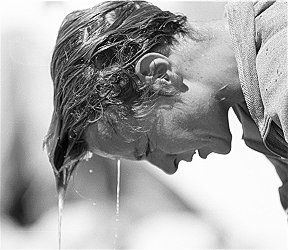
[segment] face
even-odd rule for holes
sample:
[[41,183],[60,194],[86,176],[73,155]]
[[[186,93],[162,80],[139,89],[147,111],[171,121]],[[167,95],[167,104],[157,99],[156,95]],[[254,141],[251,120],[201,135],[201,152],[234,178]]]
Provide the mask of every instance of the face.
[[123,126],[123,133],[116,133],[110,128],[100,123],[94,124],[89,127],[86,134],[86,140],[91,151],[104,157],[117,158],[123,158],[135,160],[146,160],[169,174],[175,173],[181,160],[191,161],[194,154],[198,151],[200,158],[205,158],[212,152],[223,154],[229,153],[231,146],[231,135],[228,123],[228,108],[218,99],[219,91],[224,83],[220,81],[220,77],[221,69],[215,69],[215,63],[211,58],[212,51],[205,50],[198,58],[195,50],[191,59],[187,54],[176,51],[171,54],[168,59],[170,67],[167,73],[170,82],[179,90],[180,94],[174,97],[162,96],[159,101],[153,112],[147,116],[145,121],[137,121],[140,125],[149,126],[151,129],[146,133],[135,134],[133,139],[129,143],[125,139],[125,126]]

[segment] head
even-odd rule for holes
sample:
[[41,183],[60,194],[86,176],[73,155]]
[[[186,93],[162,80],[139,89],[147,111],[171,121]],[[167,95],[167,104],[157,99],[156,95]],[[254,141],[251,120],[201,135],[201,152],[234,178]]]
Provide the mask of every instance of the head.
[[[51,74],[54,85],[54,113],[45,143],[56,175],[70,168],[71,172],[80,160],[84,158],[88,151],[110,158],[126,158],[136,160],[145,159],[169,173],[174,173],[180,160],[191,160],[197,149],[204,159],[210,152],[229,153],[231,136],[228,128],[227,115],[228,108],[219,101],[222,97],[215,89],[221,89],[223,84],[220,80],[217,71],[212,70],[214,62],[210,57],[214,50],[209,47],[211,37],[195,31],[188,25],[186,17],[162,10],[146,2],[136,1],[114,1],[103,3],[92,8],[71,13],[64,20],[60,28],[51,63]],[[213,88],[209,87],[211,77],[206,76],[207,71],[200,72],[206,60],[210,61],[210,75],[215,73],[216,83]]]

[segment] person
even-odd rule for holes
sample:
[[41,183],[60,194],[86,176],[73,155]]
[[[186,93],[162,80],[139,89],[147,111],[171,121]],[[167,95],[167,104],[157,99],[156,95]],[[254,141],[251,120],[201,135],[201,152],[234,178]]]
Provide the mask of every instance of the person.
[[142,1],[112,1],[102,3],[92,8],[73,12],[66,17],[60,27],[51,63],[51,74],[54,85],[54,112],[49,130],[44,142],[58,182],[58,186],[66,188],[71,174],[80,160],[89,158],[91,153],[115,159],[123,158],[135,160],[146,160],[169,174],[176,173],[180,160],[191,161],[196,151],[204,160],[210,153],[227,154],[231,151],[231,136],[228,120],[228,110],[232,107],[243,127],[243,138],[248,147],[264,154],[274,165],[284,185],[279,189],[282,206],[287,211],[288,201],[288,133],[287,42],[287,3],[273,1],[230,3],[226,5],[226,16],[221,20],[209,22],[190,22],[185,16],[164,11],[149,3]]

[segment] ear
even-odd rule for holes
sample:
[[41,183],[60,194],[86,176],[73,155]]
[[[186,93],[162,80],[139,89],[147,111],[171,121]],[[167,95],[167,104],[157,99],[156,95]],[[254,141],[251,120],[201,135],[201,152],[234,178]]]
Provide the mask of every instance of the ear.
[[158,78],[162,77],[166,74],[168,70],[171,70],[171,63],[168,58],[163,55],[159,53],[148,53],[141,57],[137,63],[135,67],[135,72],[136,74],[142,82],[151,83],[152,83]]

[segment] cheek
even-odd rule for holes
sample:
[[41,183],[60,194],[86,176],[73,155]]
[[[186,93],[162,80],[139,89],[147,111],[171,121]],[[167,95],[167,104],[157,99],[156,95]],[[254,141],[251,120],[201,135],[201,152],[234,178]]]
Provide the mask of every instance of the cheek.
[[200,105],[200,100],[196,98],[187,103],[176,103],[172,109],[162,109],[157,129],[157,146],[165,152],[181,152],[191,148],[195,148],[200,146],[206,141],[209,136],[215,129],[215,125],[213,125],[213,111],[211,115],[211,107],[209,107],[209,103],[207,101]]
[[174,108],[170,110],[161,110],[161,117],[158,121],[157,132],[157,146],[167,153],[175,151],[175,148],[183,147],[185,145],[185,141],[187,141],[189,131],[187,130],[188,126],[187,114],[181,111],[177,110],[177,113]]

